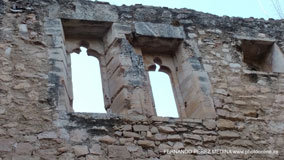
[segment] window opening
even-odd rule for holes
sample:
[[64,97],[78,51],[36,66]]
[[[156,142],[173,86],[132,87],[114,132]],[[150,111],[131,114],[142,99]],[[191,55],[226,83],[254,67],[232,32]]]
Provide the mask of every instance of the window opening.
[[154,60],[156,70],[152,71],[149,71],[150,82],[154,99],[155,106],[156,110],[158,116],[165,117],[179,117],[178,114],[175,100],[171,83],[169,75],[163,72],[158,72],[160,71],[160,67],[161,61],[159,60]]
[[244,55],[244,59],[243,60],[248,66],[251,70],[261,71],[268,72],[277,72],[284,73],[284,60],[283,53],[275,42],[268,41],[254,40],[243,40],[242,43],[241,48]]
[[106,113],[106,111],[104,107],[104,103],[102,85],[100,67],[99,61],[96,57],[87,55],[87,49],[81,46],[80,50],[81,50],[80,54],[72,53],[71,56],[72,77],[73,91],[74,97],[73,104],[73,108],[75,112],[89,112],[102,113]]

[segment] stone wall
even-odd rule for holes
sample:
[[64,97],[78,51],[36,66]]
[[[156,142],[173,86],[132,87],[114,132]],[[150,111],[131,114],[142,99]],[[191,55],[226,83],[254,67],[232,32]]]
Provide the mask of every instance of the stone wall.
[[[0,159],[6,160],[11,159],[17,160],[28,159],[135,159],[194,159],[198,160],[207,159],[284,159],[284,131],[284,74],[279,72],[265,72],[252,67],[244,62],[243,41],[272,43],[277,44],[283,54],[284,48],[284,20],[245,19],[234,17],[219,17],[186,9],[174,9],[145,6],[140,5],[119,7],[100,2],[68,0],[61,1],[51,0],[38,1],[22,0],[2,0],[0,4],[0,135]],[[131,61],[131,65],[126,68],[128,78],[122,86],[126,85],[126,91],[131,90],[134,96],[121,98],[136,115],[94,114],[90,113],[72,113],[72,90],[70,60],[69,52],[85,44],[72,44],[69,37],[64,37],[64,19],[87,20],[94,22],[104,22],[96,26],[107,28],[99,38],[90,48],[96,52],[89,52],[98,56],[105,53],[107,47],[112,45],[116,42],[122,42],[122,49]],[[170,40],[180,48],[174,48],[176,52],[177,61],[190,68],[194,76],[189,76],[186,70],[176,77],[179,80],[188,78],[186,84],[178,82],[181,87],[198,86],[197,90],[204,103],[200,103],[198,112],[194,115],[208,111],[207,106],[212,106],[214,111],[210,109],[210,113],[216,113],[216,118],[202,114],[197,118],[186,115],[179,119],[156,117],[152,105],[151,98],[145,96],[145,101],[137,107],[138,95],[147,95],[147,84],[133,82],[144,82],[147,77],[142,75],[145,71],[143,59],[143,43],[148,41],[147,37],[155,40],[162,45],[169,43],[163,39]],[[228,149],[235,150],[277,150],[278,154],[183,154],[167,154],[171,149],[182,150]],[[175,32],[168,32],[140,32],[138,28],[145,24],[150,24],[154,26],[166,26],[170,28],[181,27],[184,37],[180,38]],[[146,113],[140,112],[139,108],[150,108]],[[175,98],[184,99],[183,94],[186,90]],[[114,102],[106,99],[109,103],[108,110]],[[110,32],[117,25],[119,29]],[[141,71],[137,76],[135,68]],[[114,107],[122,107],[118,102]],[[131,48],[131,52],[127,50],[127,46]]]

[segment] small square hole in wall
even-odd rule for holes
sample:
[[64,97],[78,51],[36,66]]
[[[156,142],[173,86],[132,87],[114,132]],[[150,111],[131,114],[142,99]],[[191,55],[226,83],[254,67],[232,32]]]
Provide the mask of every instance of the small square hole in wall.
[[276,43],[272,41],[252,40],[242,40],[242,44],[241,46],[243,54],[243,60],[248,66],[251,70],[261,71],[268,72],[277,72],[284,73],[284,62],[283,53]]

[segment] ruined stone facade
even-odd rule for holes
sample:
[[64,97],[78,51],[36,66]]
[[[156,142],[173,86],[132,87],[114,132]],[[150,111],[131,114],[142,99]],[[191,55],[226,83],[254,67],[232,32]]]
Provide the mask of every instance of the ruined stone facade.
[[[186,159],[205,160],[238,159],[284,159],[284,61],[283,57],[284,45],[284,20],[245,19],[239,18],[219,17],[186,9],[171,9],[138,5],[132,6],[112,6],[106,3],[74,0],[46,0],[40,1],[24,0],[2,0],[0,4],[0,154],[0,160],[76,159],[97,160],[147,159],[176,160]],[[85,113],[74,113],[72,107],[73,96],[72,89],[70,53],[80,51],[80,46],[86,46],[88,55],[99,58],[102,75],[103,89],[107,114]],[[177,119],[156,116],[148,72],[155,69],[155,62],[161,66],[160,70],[170,76],[179,115]],[[270,154],[241,154],[225,153],[219,154],[199,153],[215,149],[245,151],[276,151]],[[173,149],[184,151],[201,151],[198,153],[170,154]]]

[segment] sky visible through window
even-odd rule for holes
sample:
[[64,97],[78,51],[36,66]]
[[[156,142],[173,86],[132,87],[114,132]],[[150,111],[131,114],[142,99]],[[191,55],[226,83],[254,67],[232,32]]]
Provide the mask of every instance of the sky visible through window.
[[97,58],[92,56],[88,56],[86,52],[86,48],[82,47],[81,48],[81,54],[71,53],[72,75],[73,91],[74,97],[73,104],[73,108],[75,112],[87,112],[102,113],[106,113],[104,106],[103,94],[101,76],[99,62]]
[[158,116],[165,117],[178,117],[178,115],[177,108],[173,91],[170,78],[169,77],[166,73],[158,71],[160,67],[160,66],[156,64],[156,71],[150,71],[149,74],[151,86],[155,104],[156,111]]
[[279,6],[281,6],[284,12],[284,0],[102,0],[114,5],[124,5],[122,4],[129,5],[140,4],[147,5],[164,7],[173,8],[185,8],[192,9],[203,12],[208,13],[214,14],[220,16],[226,15],[232,17],[231,16],[249,18],[247,17],[263,18],[267,19],[270,18],[279,19],[279,16],[274,8],[274,4],[277,5],[277,1],[279,2]]
[[[196,10],[221,16],[227,15],[228,16],[242,17],[246,18],[251,17],[268,19],[269,18],[280,19],[275,9],[271,0],[174,0],[132,0],[104,0],[104,1],[114,5],[130,5],[139,4],[157,6],[172,8],[187,8]],[[82,48],[80,55],[74,53],[71,54],[73,87],[74,97],[73,107],[76,112],[86,112],[105,113],[103,97],[99,64],[97,59],[86,54],[86,49]],[[156,107],[160,116],[166,116],[177,117],[177,111],[168,108],[176,107],[174,99],[170,101],[168,97],[159,98],[166,93],[172,97],[174,97],[170,83],[162,83],[165,82],[169,82],[169,77],[165,73],[157,72],[149,72],[151,80]],[[282,10],[284,7],[284,0],[279,0]]]

